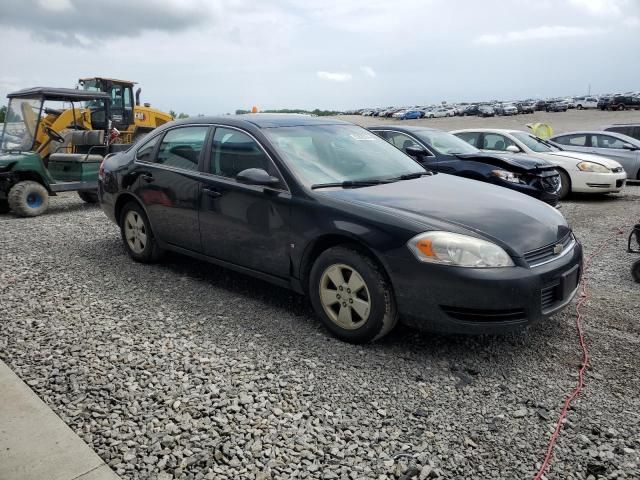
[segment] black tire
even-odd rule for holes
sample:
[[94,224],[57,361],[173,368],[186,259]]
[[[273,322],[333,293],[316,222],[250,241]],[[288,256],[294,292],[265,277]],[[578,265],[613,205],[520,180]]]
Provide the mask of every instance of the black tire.
[[623,104],[619,105],[617,109],[620,111],[624,111],[625,109],[625,105],[621,105]]
[[635,282],[640,283],[640,260],[638,260],[633,263],[631,267],[631,271],[632,277],[633,278]]
[[39,183],[34,181],[22,181],[15,184],[9,192],[8,198],[8,202],[11,209],[16,215],[24,217],[32,217],[37,216],[43,213],[47,210],[49,203],[49,194],[45,187]]
[[9,212],[10,211],[10,207],[8,201],[6,200],[0,200],[0,214],[5,214]]
[[[121,231],[121,235],[125,248],[132,259],[138,262],[145,263],[151,263],[155,262],[161,257],[163,252],[158,245],[151,228],[147,217],[141,206],[135,202],[128,202],[122,209],[119,222]],[[136,241],[141,239],[136,236],[130,244],[131,239],[127,238],[129,230],[127,224],[130,219],[129,214],[131,213],[135,219],[139,219],[141,223],[138,233],[143,233],[145,237],[144,246],[140,240],[137,244],[139,249],[135,249]],[[128,225],[135,227],[131,221]]]
[[583,108],[584,107],[580,104],[579,103],[576,107],[578,110],[582,110]]
[[571,192],[571,180],[569,176],[565,171],[559,170],[559,173],[561,181],[561,187],[558,196],[559,199],[563,199],[568,196]]
[[98,201],[99,201],[97,192],[91,191],[78,191],[78,195],[84,202],[92,204],[98,203]]
[[[344,341],[351,343],[364,343],[380,339],[391,331],[399,320],[393,291],[389,281],[379,266],[367,255],[353,248],[346,246],[336,246],[325,251],[316,259],[310,272],[309,285],[309,293],[314,310],[332,334]],[[337,299],[342,292],[343,298],[335,301],[340,312],[343,308],[348,309],[350,320],[360,319],[354,323],[354,328],[344,328],[328,315],[321,299],[320,289],[331,268],[335,268],[343,272],[351,270],[357,273],[365,285],[357,291],[352,292],[347,289],[350,283],[352,273],[349,277],[349,282],[340,287],[331,282],[335,289]],[[357,314],[356,309],[351,307],[345,300],[358,300],[364,298],[368,303],[368,316],[364,319]],[[358,322],[363,322],[360,326],[356,326]],[[338,316],[334,309],[334,316]]]

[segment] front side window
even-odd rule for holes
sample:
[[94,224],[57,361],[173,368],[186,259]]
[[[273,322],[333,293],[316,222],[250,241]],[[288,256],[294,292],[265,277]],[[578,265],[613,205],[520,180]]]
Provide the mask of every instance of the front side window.
[[183,127],[170,130],[166,133],[161,143],[158,151],[156,163],[176,168],[187,170],[197,170],[199,161],[209,128],[205,126],[199,126],[197,127]]
[[423,167],[389,143],[363,128],[353,125],[314,125],[263,129],[287,165],[300,181],[307,185],[350,181],[385,180],[407,174],[413,174],[426,172]]
[[563,145],[574,146],[579,146],[583,147],[586,146],[587,136],[584,134],[577,134],[573,135],[568,135],[556,138],[554,141]]
[[503,135],[492,133],[485,133],[484,138],[483,149],[490,150],[502,151],[506,151],[507,147],[511,146],[515,146],[514,142]]
[[592,145],[598,148],[617,149],[623,149],[626,142],[618,138],[606,135],[594,135],[592,139]]
[[152,155],[155,148],[159,140],[160,136],[156,136],[145,143],[137,150],[136,155],[136,159],[140,161],[149,162],[153,161]]
[[403,133],[389,131],[385,133],[386,139],[393,145],[397,148],[401,150],[405,153],[407,153],[407,148],[412,147],[420,147],[417,142],[407,135]]
[[455,134],[455,136],[461,139],[467,143],[477,148],[479,148],[479,141],[480,133],[476,132],[463,132]]
[[[264,151],[256,141],[246,133],[233,129],[218,127],[215,131],[212,146],[209,173],[215,175],[233,179],[241,172],[248,169],[263,169],[272,176],[280,178],[278,172]],[[308,148],[308,145],[300,144],[299,148],[303,149]]]

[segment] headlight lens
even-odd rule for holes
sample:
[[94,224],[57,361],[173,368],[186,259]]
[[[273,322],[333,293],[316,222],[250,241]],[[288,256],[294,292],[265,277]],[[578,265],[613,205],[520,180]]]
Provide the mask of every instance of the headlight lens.
[[577,168],[582,171],[586,172],[601,173],[609,173],[610,169],[600,164],[593,162],[585,161],[577,164]]
[[419,261],[423,262],[444,264],[453,266],[483,268],[509,267],[514,266],[512,259],[502,248],[490,242],[473,237],[444,231],[433,231],[420,234],[412,238],[407,244],[409,248]]
[[503,170],[493,170],[491,174],[503,180],[514,183],[525,183],[520,174],[515,173]]

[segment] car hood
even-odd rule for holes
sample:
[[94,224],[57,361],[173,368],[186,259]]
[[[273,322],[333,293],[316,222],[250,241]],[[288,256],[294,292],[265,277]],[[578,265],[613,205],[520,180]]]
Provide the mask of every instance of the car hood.
[[523,171],[532,171],[553,168],[554,165],[544,159],[526,155],[514,155],[479,152],[472,154],[460,154],[455,156],[465,159],[472,159],[476,158],[482,161],[498,166],[504,165],[511,166]]
[[411,222],[421,231],[446,229],[451,231],[483,237],[500,245],[513,255],[520,256],[526,252],[551,244],[563,238],[570,230],[563,216],[555,209],[540,201],[506,188],[444,174],[438,174],[417,179],[352,189],[325,190],[319,193],[344,201],[383,211],[395,217],[402,217]]
[[580,161],[589,161],[599,163],[609,168],[613,168],[620,167],[620,163],[614,160],[598,155],[594,154],[570,151],[563,150],[563,151],[554,152],[550,152],[544,155],[549,155],[549,160],[553,162],[553,161],[559,157],[563,159],[574,159]]

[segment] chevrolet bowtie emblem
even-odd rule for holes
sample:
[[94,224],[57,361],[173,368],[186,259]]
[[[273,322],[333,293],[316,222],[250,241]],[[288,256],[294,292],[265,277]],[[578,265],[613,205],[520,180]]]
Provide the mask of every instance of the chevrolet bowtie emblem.
[[555,255],[558,255],[562,253],[564,249],[564,246],[561,244],[556,244],[554,247],[553,251]]

